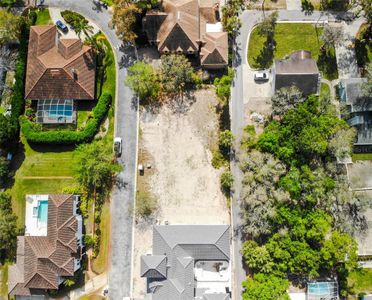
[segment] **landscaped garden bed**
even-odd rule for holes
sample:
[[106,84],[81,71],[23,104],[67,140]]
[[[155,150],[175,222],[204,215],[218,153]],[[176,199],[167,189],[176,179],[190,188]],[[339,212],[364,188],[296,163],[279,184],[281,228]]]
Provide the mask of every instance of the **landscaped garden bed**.
[[270,68],[275,59],[282,59],[286,57],[296,50],[305,50],[310,51],[313,59],[318,62],[318,67],[322,72],[323,77],[330,79],[334,79],[338,77],[337,71],[335,54],[334,49],[327,50],[324,52],[321,51],[321,47],[324,43],[321,39],[323,29],[310,24],[296,23],[279,23],[275,25],[274,36],[274,46],[272,51],[268,50],[266,43],[267,39],[266,35],[261,35],[256,26],[251,33],[248,48],[248,63],[252,68],[261,69]]

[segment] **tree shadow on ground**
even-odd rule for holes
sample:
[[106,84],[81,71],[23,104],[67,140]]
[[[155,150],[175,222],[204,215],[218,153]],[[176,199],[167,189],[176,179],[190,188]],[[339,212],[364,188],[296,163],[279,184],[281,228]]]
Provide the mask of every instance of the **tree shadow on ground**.
[[306,0],[302,0],[301,4],[302,10],[305,14],[306,15],[312,15],[314,10],[314,5],[310,2],[312,1]]
[[274,53],[276,45],[276,42],[273,37],[269,36],[268,36],[261,50],[259,55],[254,59],[255,61],[255,67],[261,68],[264,69],[268,68],[272,65],[274,57]]
[[325,49],[320,51],[320,54],[318,58],[317,64],[319,68],[319,69],[323,74],[324,78],[328,79],[329,80],[333,80],[338,78],[337,62],[334,48],[330,49]]

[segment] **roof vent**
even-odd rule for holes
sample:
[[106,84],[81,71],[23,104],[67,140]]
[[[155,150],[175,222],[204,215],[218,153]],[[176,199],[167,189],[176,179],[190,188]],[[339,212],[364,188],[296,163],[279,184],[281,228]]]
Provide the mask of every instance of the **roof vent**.
[[71,72],[75,81],[76,79],[77,81],[78,77],[77,70],[74,68],[73,69],[72,67]]
[[51,76],[55,77],[53,76],[56,76],[60,75],[60,70],[58,69],[52,69],[50,70]]

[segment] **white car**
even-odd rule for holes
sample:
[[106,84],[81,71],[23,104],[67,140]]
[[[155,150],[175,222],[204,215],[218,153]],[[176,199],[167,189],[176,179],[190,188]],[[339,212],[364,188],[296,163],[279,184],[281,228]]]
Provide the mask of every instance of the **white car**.
[[121,157],[122,149],[122,138],[120,137],[115,137],[114,140],[114,147],[113,145],[115,155],[119,157],[120,155]]
[[254,74],[254,80],[257,81],[265,81],[269,80],[269,75],[267,71],[259,71]]

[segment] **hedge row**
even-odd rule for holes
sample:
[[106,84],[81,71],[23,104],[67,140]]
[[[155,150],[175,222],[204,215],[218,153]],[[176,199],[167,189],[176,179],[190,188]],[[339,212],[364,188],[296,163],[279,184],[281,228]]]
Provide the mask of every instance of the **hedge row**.
[[84,129],[78,131],[70,130],[57,130],[43,131],[39,125],[31,122],[24,116],[20,117],[21,130],[23,134],[29,142],[37,144],[69,145],[90,142],[99,131],[102,122],[110,107],[112,99],[111,94],[104,93],[99,99],[97,104],[92,112],[92,117],[88,120]]
[[28,45],[30,25],[34,24],[34,20],[27,22],[26,20],[22,20],[21,25],[21,29],[19,50],[18,59],[17,57],[15,72],[15,82],[13,86],[13,90],[10,102],[11,102],[11,116],[10,118],[12,126],[14,130],[14,134],[17,135],[19,126],[18,119],[22,115],[24,108],[24,95],[25,81],[25,77],[27,58]]

